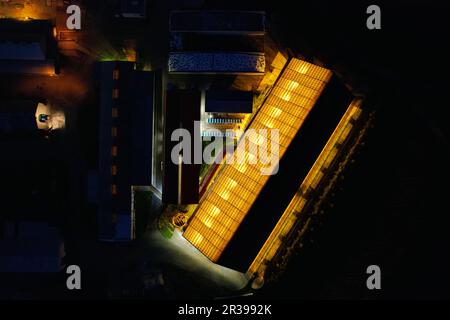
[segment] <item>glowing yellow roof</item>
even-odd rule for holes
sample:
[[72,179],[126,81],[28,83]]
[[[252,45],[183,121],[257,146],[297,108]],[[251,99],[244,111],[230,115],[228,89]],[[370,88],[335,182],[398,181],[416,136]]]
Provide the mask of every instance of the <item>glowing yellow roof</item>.
[[[184,237],[200,250],[205,255],[213,261],[217,261],[253,204],[270,176],[261,174],[260,168],[267,167],[259,162],[252,162],[254,156],[252,147],[259,145],[259,134],[250,135],[250,144],[243,139],[238,143],[237,150],[242,150],[246,160],[245,163],[221,164],[222,170],[202,200],[184,235]],[[279,158],[281,158],[302,125],[306,117],[316,102],[332,74],[330,70],[293,58],[286,67],[248,129],[253,129],[257,131],[261,129],[279,129]],[[267,147],[267,152],[270,156],[271,148]],[[268,133],[268,138],[272,137]]]
[[361,113],[361,99],[354,99],[349,106],[329,139],[301,184],[296,194],[293,198],[280,219],[256,257],[248,270],[248,274],[262,273],[265,267],[266,261],[270,261],[274,256],[282,245],[282,239],[289,235],[298,220],[299,213],[302,213],[308,200],[304,192],[310,188],[316,188],[318,184],[323,177],[324,172],[328,169],[338,153],[339,146],[346,140],[353,127],[352,120],[357,120]]

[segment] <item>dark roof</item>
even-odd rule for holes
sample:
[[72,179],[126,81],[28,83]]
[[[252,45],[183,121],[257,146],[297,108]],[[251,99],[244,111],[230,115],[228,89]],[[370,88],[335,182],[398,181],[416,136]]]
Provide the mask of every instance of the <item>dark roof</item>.
[[250,37],[244,34],[233,34],[235,35],[223,34],[197,33],[171,33],[170,52],[221,52],[252,52],[265,53],[265,46],[264,35]]
[[56,229],[51,227],[46,222],[23,221],[14,226],[13,222],[7,222],[2,233],[4,234],[4,239],[0,239],[0,272],[59,272],[59,267],[60,254],[59,250],[62,243],[62,238]]
[[0,113],[9,113],[7,114],[14,113],[20,114],[25,113],[29,113],[31,112],[34,116],[37,106],[39,102],[34,100],[0,100]]
[[1,41],[0,39],[0,60],[45,60],[45,48],[43,48],[40,42],[21,42]]
[[9,74],[42,74],[46,75],[55,73],[55,62],[52,58],[48,60],[41,61],[31,60],[0,60],[0,73]]
[[131,215],[127,215],[121,214],[119,216],[118,214],[116,225],[115,240],[128,240],[130,239],[131,225]]
[[[101,234],[101,238],[113,238],[115,229],[111,222],[112,214],[131,214],[131,185],[151,186],[152,138],[152,123],[154,72],[134,71],[134,63],[128,62],[100,62],[99,67],[100,93],[99,166],[98,196]],[[112,197],[111,190],[112,185],[117,185],[117,195]],[[113,70],[119,70],[119,79],[113,80]],[[114,145],[118,148],[117,156],[112,156],[111,150]],[[112,109],[117,107],[118,113],[117,119],[112,117]],[[113,89],[118,89],[119,96],[114,100],[113,95]],[[113,164],[117,169],[117,174],[112,176],[111,171]],[[112,137],[112,127],[117,128],[117,135]]]
[[0,133],[13,133],[19,131],[21,132],[26,131],[33,131],[37,130],[37,126],[36,121],[35,114],[38,103],[36,101],[22,100],[0,100]]
[[21,21],[6,19],[0,19],[0,73],[19,73],[42,74],[54,73],[57,50],[56,42],[53,36],[53,26],[51,22],[47,20],[37,20]]
[[264,34],[265,30],[265,12],[237,11],[172,11],[170,14],[170,32],[199,32],[222,33],[239,33]]
[[139,17],[146,17],[146,0],[121,0],[121,13],[125,16],[129,15]]
[[252,113],[253,103],[253,93],[251,92],[230,90],[210,90],[206,92],[205,112],[226,113]]
[[[178,89],[166,90],[166,105],[165,109],[166,116],[165,131],[166,135],[165,144],[164,178],[163,191],[163,201],[167,203],[178,203],[179,179],[179,166],[171,161],[171,152],[178,141],[171,141],[170,137],[174,130],[181,128],[189,131],[191,136],[195,136],[195,121],[200,121],[200,112],[201,96],[200,91],[193,89],[184,90]],[[198,203],[199,199],[199,181],[200,165],[193,163],[189,164],[183,163],[182,165],[181,186],[181,203],[188,204]],[[195,143],[192,143],[191,155],[194,155]]]
[[0,39],[11,40],[27,38],[29,39],[44,36],[51,36],[53,26],[51,20],[26,20],[24,21],[12,19],[0,19]]

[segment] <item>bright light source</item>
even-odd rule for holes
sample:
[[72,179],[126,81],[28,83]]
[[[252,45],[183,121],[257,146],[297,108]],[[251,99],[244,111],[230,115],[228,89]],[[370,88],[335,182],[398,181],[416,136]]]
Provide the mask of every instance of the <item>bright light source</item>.
[[304,64],[302,65],[298,68],[298,72],[304,74],[306,74],[308,70],[308,66]]
[[237,186],[237,182],[231,178],[228,179],[229,183],[229,184],[231,188],[235,188]]
[[272,108],[272,116],[274,117],[278,117],[281,113],[282,112],[279,108],[273,107]]
[[284,95],[283,93],[282,99],[286,101],[289,101],[291,99],[291,95],[289,93],[285,93]]
[[228,191],[224,190],[219,194],[224,200],[228,200],[230,195],[230,193]]
[[198,233],[197,233],[193,240],[192,239],[192,243],[196,246],[199,245],[202,241],[203,240],[203,236]]
[[220,209],[213,205],[212,207],[213,209],[211,211],[211,215],[216,216],[220,213]]

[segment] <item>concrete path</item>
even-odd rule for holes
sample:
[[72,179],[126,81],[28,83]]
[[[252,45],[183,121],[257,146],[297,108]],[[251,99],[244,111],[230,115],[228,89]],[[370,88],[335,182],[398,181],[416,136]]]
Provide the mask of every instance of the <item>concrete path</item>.
[[150,260],[159,263],[166,263],[175,267],[189,274],[202,282],[208,282],[208,284],[232,291],[236,291],[245,287],[249,280],[247,276],[242,273],[216,264],[212,262],[207,258],[183,237],[179,231],[175,231],[171,239],[167,239],[157,230],[152,230],[146,235],[145,240],[146,248],[150,250],[151,254]]

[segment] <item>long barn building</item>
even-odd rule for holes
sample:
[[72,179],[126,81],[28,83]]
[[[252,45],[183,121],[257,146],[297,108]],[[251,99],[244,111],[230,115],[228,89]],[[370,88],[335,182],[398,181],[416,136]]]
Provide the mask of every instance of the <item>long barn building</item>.
[[[354,97],[330,70],[298,59],[293,58],[285,67],[270,93],[250,124],[248,129],[279,129],[279,171],[273,175],[262,175],[260,170],[264,164],[251,162],[227,164],[223,163],[215,180],[201,200],[183,236],[213,262],[244,272],[255,273],[268,257],[268,251],[279,236],[280,223],[285,223],[288,215],[285,211],[298,193],[298,189],[316,166],[317,161],[323,153],[325,149],[329,150],[337,130],[349,117],[349,112],[355,108]],[[238,143],[237,150],[245,149],[245,157],[248,161],[253,157],[251,145],[259,146],[258,135],[254,135],[249,142],[242,140]],[[308,188],[315,188],[310,182]],[[321,175],[314,174],[316,179]]]

